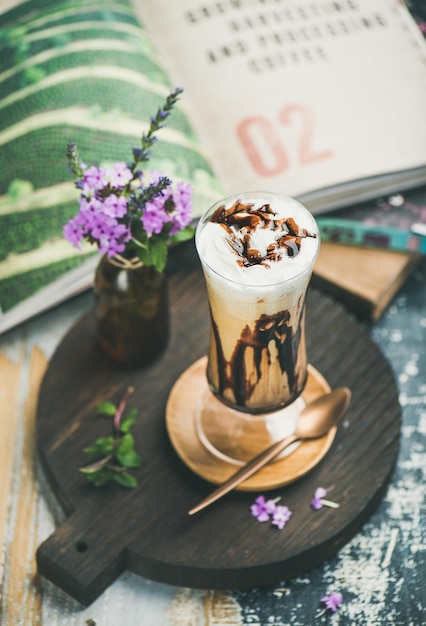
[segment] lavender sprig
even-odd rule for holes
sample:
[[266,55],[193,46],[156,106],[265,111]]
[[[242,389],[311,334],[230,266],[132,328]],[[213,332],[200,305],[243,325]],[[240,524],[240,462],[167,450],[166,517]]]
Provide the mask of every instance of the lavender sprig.
[[150,202],[159,196],[163,195],[163,192],[173,183],[168,177],[164,176],[160,176],[157,182],[150,183],[148,186],[141,188],[137,196],[137,201],[135,204],[138,208],[142,210],[145,206],[147,202]]
[[84,174],[84,168],[78,152],[77,146],[75,142],[69,142],[67,145],[67,149],[66,154],[69,165],[70,170],[76,178],[82,178]]
[[157,138],[154,134],[164,126],[164,122],[171,112],[179,97],[183,90],[182,88],[177,88],[169,94],[162,108],[158,110],[155,116],[151,117],[149,129],[147,133],[142,135],[141,142],[141,149],[133,149],[133,154],[135,163],[132,166],[133,171],[138,163],[149,161],[152,146],[156,143]]

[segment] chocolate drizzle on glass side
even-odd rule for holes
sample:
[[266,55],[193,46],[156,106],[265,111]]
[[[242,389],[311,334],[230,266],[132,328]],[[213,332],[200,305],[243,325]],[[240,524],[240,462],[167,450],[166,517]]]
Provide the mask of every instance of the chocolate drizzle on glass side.
[[[244,203],[238,200],[228,209],[222,204],[212,215],[211,221],[220,224],[226,231],[228,235],[227,241],[237,258],[237,263],[241,266],[247,267],[260,264],[268,268],[270,263],[280,261],[285,251],[289,257],[294,257],[299,253],[303,238],[309,237],[316,238],[316,234],[308,232],[305,228],[301,228],[292,217],[276,219],[275,214],[270,205],[266,203],[256,209],[253,203]],[[259,228],[272,230],[276,233],[274,241],[267,248],[266,252],[263,256],[260,251],[253,246],[253,232]]]
[[[280,369],[282,374],[287,373],[290,396],[292,400],[298,395],[305,381],[299,381],[296,365],[298,360],[302,329],[302,324],[305,302],[300,302],[301,310],[296,330],[289,325],[290,313],[287,309],[271,315],[262,314],[256,322],[253,331],[247,324],[243,329],[229,361],[225,359],[222,347],[218,327],[212,317],[212,324],[217,356],[218,392],[222,397],[227,389],[231,389],[235,397],[235,403],[241,407],[246,407],[256,387],[262,376],[262,358],[265,353],[269,364],[271,363],[270,344],[274,344],[277,352]],[[251,376],[252,372],[248,371],[245,357],[246,349],[252,349],[254,364],[256,371],[256,377]]]

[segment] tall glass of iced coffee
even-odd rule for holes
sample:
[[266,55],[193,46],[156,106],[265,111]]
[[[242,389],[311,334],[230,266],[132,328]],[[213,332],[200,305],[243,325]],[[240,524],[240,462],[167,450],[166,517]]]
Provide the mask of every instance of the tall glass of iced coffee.
[[[196,234],[196,247],[201,260],[207,287],[211,317],[207,377],[214,399],[200,407],[199,432],[204,441],[213,451],[228,457],[246,460],[256,451],[256,446],[264,446],[293,428],[295,416],[300,410],[300,397],[307,379],[307,356],[305,336],[305,305],[306,295],[319,245],[318,229],[315,220],[306,208],[293,199],[264,192],[248,192],[229,197],[210,208],[199,221]],[[244,439],[255,441],[245,447]]]

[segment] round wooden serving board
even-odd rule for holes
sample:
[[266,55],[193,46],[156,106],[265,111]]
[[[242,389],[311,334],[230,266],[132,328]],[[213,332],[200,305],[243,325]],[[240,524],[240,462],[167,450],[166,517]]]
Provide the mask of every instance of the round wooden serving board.
[[[125,569],[163,583],[200,588],[245,588],[276,583],[299,574],[333,555],[361,528],[383,496],[397,456],[401,417],[397,390],[391,367],[365,330],[342,307],[313,289],[308,295],[307,326],[309,360],[332,387],[347,386],[352,389],[352,402],[328,453],[312,471],[294,483],[268,492],[268,497],[277,497],[292,510],[291,520],[281,532],[268,523],[259,523],[250,514],[250,506],[258,493],[233,492],[194,517],[186,513],[212,490],[213,485],[191,471],[180,459],[168,439],[164,412],[170,391],[181,374],[207,351],[209,315],[203,276],[191,243],[174,249],[170,262],[170,287],[172,330],[169,346],[165,353],[149,367],[132,371],[117,368],[101,351],[96,343],[93,317],[86,316],[71,329],[53,355],[41,387],[37,412],[37,435],[40,458],[55,493],[69,517],[37,550],[38,571],[83,604],[89,604]],[[83,449],[97,438],[110,434],[111,420],[96,414],[96,407],[103,399],[118,402],[128,385],[136,387],[129,406],[139,409],[133,432],[143,465],[134,472],[140,484],[136,490],[126,490],[114,485],[96,490],[77,469],[88,462]],[[328,498],[339,503],[341,508],[314,511],[309,504],[318,485],[329,489]]]

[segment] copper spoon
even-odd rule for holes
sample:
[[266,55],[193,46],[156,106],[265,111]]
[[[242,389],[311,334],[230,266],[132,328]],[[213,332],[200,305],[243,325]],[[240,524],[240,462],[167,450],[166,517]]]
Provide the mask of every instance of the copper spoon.
[[188,512],[189,516],[197,513],[222,497],[255,473],[291,444],[299,440],[314,439],[324,436],[331,428],[337,424],[348,407],[351,397],[351,391],[345,387],[333,389],[334,390],[317,398],[303,409],[299,415],[294,433],[275,443],[252,459],[237,471],[208,496]]

